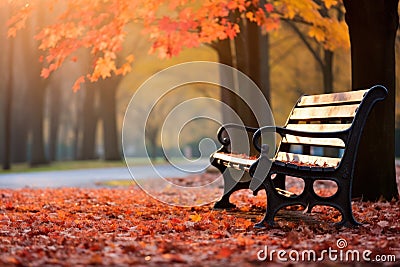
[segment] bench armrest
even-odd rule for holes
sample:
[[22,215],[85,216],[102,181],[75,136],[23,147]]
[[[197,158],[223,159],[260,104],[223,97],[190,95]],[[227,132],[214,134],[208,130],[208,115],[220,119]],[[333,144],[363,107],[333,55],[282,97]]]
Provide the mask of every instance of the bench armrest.
[[230,140],[229,137],[224,137],[222,136],[224,132],[227,132],[227,129],[231,128],[235,129],[244,130],[251,133],[255,133],[258,129],[259,128],[250,127],[238,124],[230,123],[226,124],[225,124],[220,127],[217,133],[217,137],[219,141],[222,145],[226,146],[230,144]]
[[259,140],[263,132],[274,132],[278,133],[281,137],[285,137],[286,133],[287,134],[295,136],[315,138],[338,138],[346,142],[349,130],[350,129],[342,130],[344,131],[322,132],[300,131],[298,130],[288,129],[284,127],[272,126],[264,126],[266,127],[259,128],[253,135],[253,144],[255,148],[259,151],[261,151],[261,147],[259,144]]

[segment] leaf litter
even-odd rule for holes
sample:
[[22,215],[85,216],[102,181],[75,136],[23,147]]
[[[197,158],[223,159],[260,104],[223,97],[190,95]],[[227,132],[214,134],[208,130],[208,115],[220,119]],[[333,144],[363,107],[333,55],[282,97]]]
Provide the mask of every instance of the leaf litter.
[[[331,224],[340,221],[340,213],[333,208],[324,206],[314,207],[311,214],[303,214],[301,206],[281,210],[276,218],[276,226],[260,230],[256,229],[252,226],[263,218],[266,202],[265,192],[261,191],[257,196],[253,196],[251,190],[242,190],[233,194],[231,198],[238,208],[228,211],[214,211],[211,204],[193,207],[180,207],[167,205],[147,195],[137,186],[132,187],[84,189],[79,188],[35,189],[26,188],[16,190],[0,189],[0,266],[73,266],[78,265],[119,266],[144,265],[149,266],[171,265],[182,266],[256,266],[262,264],[256,254],[267,246],[270,250],[301,251],[313,249],[318,253],[329,248],[338,249],[336,242],[340,239],[345,239],[347,243],[346,249],[371,250],[373,255],[396,255],[398,264],[400,257],[400,201],[353,202],[353,211],[356,218],[363,225],[355,228],[336,228]],[[313,262],[313,264],[332,263],[327,259],[323,262]],[[302,187],[292,181],[291,188]],[[329,193],[329,189],[323,188],[322,192]],[[196,176],[195,183],[200,179]],[[273,260],[278,263],[276,256]]]

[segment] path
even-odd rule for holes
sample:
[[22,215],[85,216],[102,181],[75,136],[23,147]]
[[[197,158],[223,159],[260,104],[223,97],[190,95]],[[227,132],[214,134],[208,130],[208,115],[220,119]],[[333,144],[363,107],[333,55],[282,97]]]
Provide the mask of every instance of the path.
[[[33,188],[38,188],[77,187],[97,187],[99,182],[113,180],[122,180],[133,179],[127,168],[121,167],[123,168],[109,168],[91,169],[73,170],[57,171],[35,172],[20,173],[0,174],[0,188],[8,188],[12,189],[28,187]],[[149,166],[133,166],[130,169],[135,178],[142,179],[155,178],[158,172],[162,177],[184,177],[190,174],[190,173],[182,171],[169,164],[164,164],[160,165],[155,165],[155,171]],[[200,162],[195,164],[190,164],[190,168],[198,169],[206,163],[204,162]]]

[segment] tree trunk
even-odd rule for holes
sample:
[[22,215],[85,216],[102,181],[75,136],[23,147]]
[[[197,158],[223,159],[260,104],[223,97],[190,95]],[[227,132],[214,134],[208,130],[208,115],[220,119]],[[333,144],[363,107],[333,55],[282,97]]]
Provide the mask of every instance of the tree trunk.
[[[214,43],[212,47],[216,50],[219,59],[219,63],[229,66],[233,67],[233,61],[232,57],[230,39],[226,39]],[[222,102],[228,106],[234,109],[235,103],[234,98],[234,94],[225,88],[221,87],[220,90],[220,97]],[[226,68],[222,67],[220,70],[220,79],[221,84],[228,84],[230,88],[233,88],[233,73],[231,72],[227,73]],[[232,118],[227,113],[223,107],[222,110],[222,123],[226,123],[231,122]]]
[[[246,27],[247,31],[247,45],[246,47],[248,59],[247,61],[248,67],[248,72],[246,73],[254,82],[261,91],[267,101],[270,103],[270,88],[271,84],[270,77],[270,66],[269,62],[270,57],[269,36],[268,34],[262,34],[261,30],[256,23],[248,22]],[[265,111],[265,107],[261,107],[258,103],[253,106],[259,110],[253,110],[254,114],[259,114]],[[250,98],[256,101],[259,98],[255,95]],[[259,123],[255,122],[254,126],[259,127],[266,125],[256,125]]]
[[[27,162],[29,134],[30,128],[30,117],[25,114],[30,114],[30,89],[25,85],[29,75],[27,75],[29,68],[23,73],[27,73],[18,77],[20,78],[14,81],[14,95],[12,105],[12,129],[11,152],[12,163],[20,163]],[[29,49],[25,46],[31,42],[31,36],[29,36],[29,31],[26,29],[21,31],[14,41],[14,47],[15,51],[25,51],[22,53],[18,53],[14,55],[14,64],[21,64],[21,62],[25,62],[26,58],[24,57],[29,57]]]
[[353,197],[361,197],[365,200],[376,200],[382,196],[387,199],[398,198],[395,173],[395,140],[394,136],[395,130],[395,38],[398,26],[398,0],[386,0],[378,1],[362,0],[356,1],[344,0],[346,11],[345,17],[349,30],[351,46],[352,72],[352,86],[354,90],[368,88],[376,84],[384,85],[389,90],[389,95],[385,101],[376,105],[369,117],[361,140],[356,163],[353,186]]
[[[259,35],[259,29],[257,24],[246,21],[240,27],[244,30],[236,37],[235,42],[237,64],[236,68],[245,74],[259,86],[260,86],[260,58]],[[258,114],[254,108],[257,108],[258,97],[252,95],[252,91],[244,85],[239,83],[238,88],[238,92],[240,96],[247,96],[255,102],[251,105],[252,109],[246,105],[247,104],[238,97],[236,98],[237,112],[245,125],[253,127],[259,127],[258,123],[254,114]]]
[[9,39],[8,42],[9,45],[8,50],[8,56],[7,60],[8,64],[8,76],[5,90],[4,107],[4,123],[3,127],[4,131],[3,158],[3,170],[7,170],[11,169],[11,116],[13,92],[13,69],[14,43],[14,39]]
[[[323,60],[321,58],[321,64],[320,65],[323,76],[323,89],[324,93],[328,94],[329,93],[333,93],[333,64],[334,52],[330,51],[331,50],[324,49],[324,53]],[[339,149],[336,148],[326,147],[323,150],[324,156],[331,157],[338,157],[339,153]]]
[[271,103],[271,97],[270,90],[271,86],[270,63],[270,48],[269,35],[268,33],[264,34],[261,34],[261,32],[257,33],[260,35],[259,40],[259,55],[260,75],[259,82],[256,84],[258,85],[267,101],[268,101],[271,108],[272,110]]
[[12,122],[12,138],[11,142],[12,152],[11,154],[13,163],[22,163],[27,161],[27,152],[29,124],[29,119],[26,115],[29,111],[29,105],[27,102],[26,88],[18,88],[18,96],[17,94],[13,97]]
[[72,145],[73,149],[72,149],[73,151],[72,156],[73,154],[73,159],[80,159],[80,148],[79,144],[80,138],[80,132],[79,119],[78,119],[73,127],[73,141]]
[[38,42],[34,40],[34,27],[41,27],[44,23],[44,15],[43,10],[39,10],[36,16],[36,21],[31,21],[27,31],[27,37],[32,37],[29,42],[26,43],[26,50],[27,56],[25,57],[26,63],[26,73],[28,73],[28,91],[31,138],[31,146],[30,165],[35,166],[44,164],[48,164],[45,152],[44,129],[44,111],[46,88],[48,84],[48,80],[44,80],[40,75],[41,73],[42,65],[39,61],[40,55],[38,47]]
[[31,146],[30,165],[35,166],[49,163],[48,162],[45,154],[44,131],[44,110],[46,86],[47,82],[43,80],[40,76],[41,67],[40,63],[32,64],[32,62],[38,62],[39,55],[33,50],[38,48],[34,46],[31,49],[27,58],[26,57],[27,62],[30,62],[28,72],[29,77],[28,81],[29,87],[27,91],[28,95],[29,103],[29,118],[31,137]]
[[48,91],[50,101],[49,101],[48,105],[50,105],[49,120],[50,125],[49,126],[49,142],[48,140],[49,146],[49,161],[57,161],[57,148],[59,141],[59,136],[60,120],[61,98],[61,94],[59,84],[55,81],[55,86]]
[[150,155],[149,155],[152,160],[156,160],[157,156],[157,132],[159,131],[153,132],[146,131],[146,141],[148,141],[150,145],[150,149],[149,147],[145,148],[149,151],[150,151]]
[[96,105],[97,100],[96,97],[99,88],[96,88],[96,84],[92,84],[88,83],[85,89],[84,101],[82,103],[82,114],[78,114],[78,116],[81,116],[81,120],[79,122],[81,130],[81,140],[79,148],[78,159],[81,160],[90,160],[98,158],[96,154],[96,148],[95,150],[96,140],[97,127],[98,121],[98,117]]
[[[35,62],[39,56],[32,50],[38,48],[32,47],[26,49],[25,62],[29,62],[31,64],[26,64],[27,68],[25,70],[28,76],[28,82],[29,88],[25,88],[26,96],[29,100],[26,107],[17,107],[17,112],[18,116],[25,111],[27,112],[23,116],[29,115],[28,127],[31,134],[30,142],[31,146],[29,160],[30,166],[35,166],[48,163],[45,155],[44,142],[44,128],[43,130],[44,111],[45,83],[40,76],[41,65],[31,63]],[[22,134],[21,139],[23,139],[24,135],[23,130],[15,128],[15,131],[20,131],[19,134]]]
[[[242,21],[241,29],[241,33],[237,36],[233,42],[228,40],[220,41],[213,46],[217,50],[219,57],[219,62],[234,67],[251,78],[257,85],[268,101],[270,97],[269,91],[270,87],[269,52],[269,45],[268,36],[261,35],[261,31],[257,25],[248,21]],[[244,85],[238,84],[235,89],[234,76],[228,73],[221,73],[222,82],[225,84],[230,80],[229,87],[235,90],[239,97],[230,91],[225,89],[221,89],[221,100],[235,111],[239,116],[244,124],[248,126],[259,127],[258,123],[254,114],[259,114],[265,107],[259,107],[259,97],[251,90]],[[253,101],[250,108],[239,96],[245,96]],[[232,118],[223,112],[223,122],[232,122]],[[249,136],[249,143],[251,140],[251,136]],[[255,153],[255,151],[250,151],[250,153]],[[234,139],[233,135],[231,138]]]
[[323,75],[323,85],[324,93],[332,93],[333,91],[333,60],[334,54],[332,51],[324,49],[324,56],[322,69]]
[[49,163],[46,158],[44,145],[44,111],[45,83],[40,79],[42,79],[37,71],[36,75],[32,73],[33,77],[30,80],[30,88],[31,92],[30,97],[30,118],[31,140],[31,148],[30,165],[35,166]]
[[121,158],[117,126],[117,116],[116,95],[118,83],[120,79],[119,77],[117,78],[109,79],[102,81],[98,82],[100,91],[100,111],[101,117],[103,124],[103,134],[104,156],[104,160],[121,160]]

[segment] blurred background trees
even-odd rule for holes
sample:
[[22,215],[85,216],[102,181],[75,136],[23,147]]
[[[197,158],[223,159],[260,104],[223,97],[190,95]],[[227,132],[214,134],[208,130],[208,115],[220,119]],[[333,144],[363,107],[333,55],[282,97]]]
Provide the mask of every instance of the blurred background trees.
[[[335,29],[333,23],[344,23],[344,6],[336,1],[311,1],[303,0],[292,2],[292,7],[285,1],[276,1],[284,4],[284,13],[263,17],[257,8],[246,13],[239,12],[240,7],[232,7],[230,18],[240,26],[240,32],[228,27],[224,34],[235,38],[218,38],[196,48],[183,49],[182,39],[190,46],[194,32],[180,30],[171,34],[173,41],[165,52],[175,57],[161,60],[155,55],[148,54],[148,50],[164,48],[163,31],[170,31],[175,17],[184,18],[184,8],[170,14],[172,19],[150,26],[145,23],[129,23],[124,26],[125,36],[123,49],[117,53],[116,61],[123,63],[127,56],[133,54],[135,58],[127,75],[83,83],[78,91],[71,90],[76,80],[84,74],[91,72],[96,62],[89,48],[82,47],[76,51],[74,56],[80,60],[65,61],[63,65],[47,79],[40,78],[43,66],[39,59],[47,61],[37,49],[39,44],[33,37],[39,28],[53,18],[43,10],[48,7],[44,3],[28,17],[27,27],[21,30],[15,38],[6,38],[6,22],[12,12],[8,6],[0,8],[0,35],[2,47],[0,55],[0,88],[1,122],[0,135],[2,142],[0,159],[5,169],[10,168],[10,163],[27,162],[34,166],[58,160],[89,159],[121,160],[121,129],[124,112],[132,95],[144,80],[163,68],[182,62],[200,60],[220,62],[237,68],[253,79],[270,102],[277,124],[283,124],[293,104],[301,94],[346,91],[352,89],[350,51],[346,48],[347,32],[329,33],[337,39],[328,39],[329,35],[321,30]],[[203,89],[204,94],[216,98],[220,98],[242,114],[246,123],[254,126],[254,119],[241,103],[224,90],[209,89]],[[156,156],[159,134],[156,125],[153,130],[155,136],[151,142]],[[272,6],[260,0],[261,8],[273,13]],[[157,37],[149,41],[142,33],[143,29]],[[210,126],[208,136],[215,136],[215,128]],[[147,1],[148,5],[159,6],[159,2]],[[396,50],[400,49],[400,40],[396,38]],[[118,36],[119,32],[110,32],[110,36]],[[205,133],[199,133],[194,139],[203,137]],[[144,19],[153,20],[148,13]],[[213,8],[212,14],[220,12]],[[187,140],[188,145],[196,140]],[[92,16],[86,19],[96,21]],[[235,5],[241,1],[231,1]],[[154,47],[154,39],[159,47]],[[400,111],[396,105],[396,115]],[[396,79],[400,76],[397,70]]]
[[[120,58],[134,51],[135,57],[132,72],[123,77],[119,76],[93,83],[88,82],[77,92],[72,91],[73,82],[93,64],[89,51],[79,50],[80,62],[66,62],[63,67],[47,79],[40,78],[42,66],[38,49],[38,42],[33,40],[34,30],[51,18],[43,14],[44,10],[38,10],[30,17],[26,28],[20,31],[16,38],[6,38],[6,24],[12,10],[1,8],[1,35],[3,46],[0,61],[3,70],[1,82],[1,110],[11,109],[10,116],[4,111],[0,122],[10,127],[10,134],[7,138],[7,127],[2,127],[1,159],[4,166],[8,161],[13,163],[28,162],[32,165],[45,164],[54,160],[94,159],[121,160],[120,139],[120,130],[125,109],[136,88],[148,77],[160,70],[160,66],[166,67],[181,62],[196,60],[207,60],[219,62],[236,67],[252,78],[270,101],[277,124],[282,124],[294,102],[302,93],[318,93],[351,89],[350,51],[345,49],[329,50],[309,36],[307,26],[303,23],[292,20],[285,20],[278,31],[265,34],[256,23],[242,18],[237,14],[243,29],[234,40],[226,39],[199,48],[187,49],[176,58],[159,60],[157,56],[146,54],[152,46],[141,33],[142,29],[140,25],[129,25],[128,30],[128,39]],[[243,103],[236,103],[230,94],[221,90],[222,99],[243,114]],[[339,20],[343,20],[343,9],[337,8],[329,12],[325,7],[321,12],[326,16],[336,16]],[[5,151],[9,144],[11,153]],[[214,134],[210,129],[210,137]],[[10,159],[4,157],[10,154]],[[249,124],[253,124],[250,117]]]

